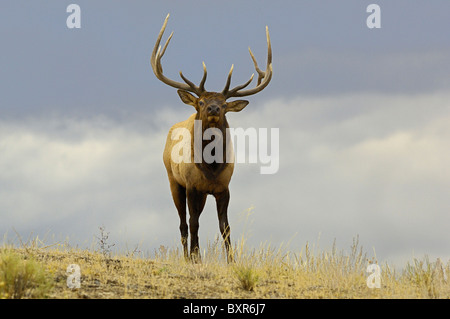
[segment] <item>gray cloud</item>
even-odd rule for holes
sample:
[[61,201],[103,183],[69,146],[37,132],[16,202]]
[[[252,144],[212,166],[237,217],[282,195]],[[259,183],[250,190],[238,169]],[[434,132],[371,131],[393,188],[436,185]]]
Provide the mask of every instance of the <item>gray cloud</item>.
[[277,66],[278,70],[283,74],[283,78],[275,84],[277,92],[301,92],[306,95],[315,94],[346,94],[360,92],[378,92],[400,94],[415,94],[428,92],[434,90],[447,90],[450,86],[448,75],[450,71],[450,53],[448,49],[440,50],[394,51],[388,50],[381,52],[369,52],[359,49],[355,50],[339,49],[330,51],[317,48],[306,48],[302,51],[284,53]]

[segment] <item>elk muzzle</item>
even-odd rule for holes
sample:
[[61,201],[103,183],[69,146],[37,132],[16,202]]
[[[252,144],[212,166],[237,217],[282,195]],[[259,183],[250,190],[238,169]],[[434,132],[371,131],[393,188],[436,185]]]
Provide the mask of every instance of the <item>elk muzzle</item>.
[[213,104],[208,106],[206,112],[207,110],[207,118],[209,123],[216,123],[220,121],[220,107],[217,105]]

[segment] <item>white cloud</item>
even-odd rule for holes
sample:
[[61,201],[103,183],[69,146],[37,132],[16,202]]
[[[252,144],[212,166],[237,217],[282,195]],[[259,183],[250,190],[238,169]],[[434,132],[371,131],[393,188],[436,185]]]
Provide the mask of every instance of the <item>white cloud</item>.
[[[231,200],[229,213],[233,239],[240,238],[245,226],[240,222],[242,213],[254,204],[251,241],[257,244],[272,239],[273,246],[288,241],[297,233],[291,243],[294,248],[303,246],[306,241],[315,241],[320,234],[322,242],[331,243],[335,237],[339,243],[351,243],[351,239],[358,234],[367,249],[375,248],[379,258],[399,259],[416,254],[426,253],[445,256],[450,237],[447,227],[449,223],[450,155],[450,93],[437,93],[412,96],[363,94],[328,97],[301,97],[291,100],[272,100],[260,105],[250,104],[242,113],[230,115],[228,119],[232,127],[280,127],[280,170],[275,175],[259,175],[260,164],[237,164],[231,185]],[[51,232],[78,242],[90,241],[103,224],[115,242],[132,246],[140,242],[144,250],[152,251],[153,246],[178,244],[178,217],[171,198],[161,154],[169,127],[192,112],[183,105],[181,113],[167,108],[154,119],[138,118],[125,124],[103,118],[78,120],[61,118],[33,119],[23,122],[0,122],[0,196],[1,232],[11,232],[12,226],[26,237],[30,233]],[[213,240],[218,231],[217,218],[211,197],[200,220],[200,239]]]
[[80,232],[85,235],[88,228],[91,232],[103,224],[112,224],[124,220],[123,216],[136,216],[140,211],[142,219],[155,213],[155,206],[162,203],[151,203],[150,198],[159,199],[154,193],[159,189],[159,184],[153,184],[151,180],[163,173],[161,152],[154,152],[163,144],[165,137],[162,133],[148,131],[144,133],[126,129],[112,121],[108,122],[104,120],[78,121],[60,119],[65,128],[56,133],[51,127],[52,120],[41,119],[39,123],[26,124],[18,123],[9,124],[3,123],[0,138],[0,148],[2,155],[0,159],[0,182],[2,189],[0,196],[0,208],[3,218],[3,232],[13,226],[18,230],[43,229],[60,233],[55,227],[63,225],[68,231],[71,225],[64,225],[64,220],[78,220],[79,229],[71,230],[75,233]]

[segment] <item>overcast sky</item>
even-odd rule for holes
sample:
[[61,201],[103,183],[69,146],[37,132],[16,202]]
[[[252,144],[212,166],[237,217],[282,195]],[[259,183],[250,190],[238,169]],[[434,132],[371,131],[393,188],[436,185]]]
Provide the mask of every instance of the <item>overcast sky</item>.
[[[203,60],[208,68],[207,90],[222,91],[230,65],[234,63],[233,84],[244,83],[254,71],[247,47],[251,47],[261,67],[265,66],[266,50],[265,25],[269,26],[273,50],[273,80],[263,92],[248,98],[250,104],[242,112],[228,115],[232,127],[280,128],[279,172],[272,175],[260,175],[260,164],[238,163],[230,186],[231,196],[229,216],[233,240],[246,236],[250,246],[269,241],[273,247],[288,243],[290,250],[300,250],[308,241],[327,248],[335,238],[338,248],[347,249],[358,234],[365,250],[383,260],[401,263],[426,254],[446,260],[450,257],[450,39],[449,1],[220,1],[35,1],[1,0],[0,8],[0,234],[14,241],[17,233],[24,238],[39,236],[49,242],[67,240],[73,246],[90,247],[103,225],[118,248],[139,246],[142,251],[152,251],[160,246],[179,247],[178,215],[172,201],[162,157],[166,135],[170,127],[193,113],[193,109],[180,101],[175,89],[166,86],[155,78],[150,66],[151,51],[165,17],[171,13],[165,37],[173,30],[174,35],[163,59],[164,73],[176,80],[180,71],[196,83],[201,79]],[[214,202],[211,196],[200,219],[201,245],[214,240],[219,232]],[[375,2],[381,7],[381,29],[368,29],[366,6]],[[68,29],[66,7],[73,2],[81,7],[81,29]]]

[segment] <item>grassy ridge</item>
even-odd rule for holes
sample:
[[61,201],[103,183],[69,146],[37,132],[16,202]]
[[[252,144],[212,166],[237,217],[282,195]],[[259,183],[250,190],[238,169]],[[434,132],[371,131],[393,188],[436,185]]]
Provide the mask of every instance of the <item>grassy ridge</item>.
[[[449,264],[431,262],[426,258],[412,261],[401,271],[395,271],[387,265],[381,265],[381,287],[370,289],[367,285],[367,279],[370,274],[365,271],[369,263],[356,238],[349,252],[338,251],[334,245],[330,250],[317,252],[311,249],[308,244],[300,252],[294,253],[281,248],[275,249],[266,244],[254,250],[246,247],[245,240],[235,245],[235,260],[234,264],[227,264],[220,241],[213,242],[203,251],[202,262],[196,264],[185,261],[180,251],[161,247],[154,258],[145,258],[136,252],[113,256],[109,245],[104,245],[96,251],[76,249],[61,245],[49,247],[38,245],[36,241],[18,248],[4,246],[0,248],[0,298],[271,298],[450,298],[450,284],[445,275],[450,273]],[[79,265],[80,272],[80,288],[68,288],[67,278],[73,274],[66,272],[71,264]]]

